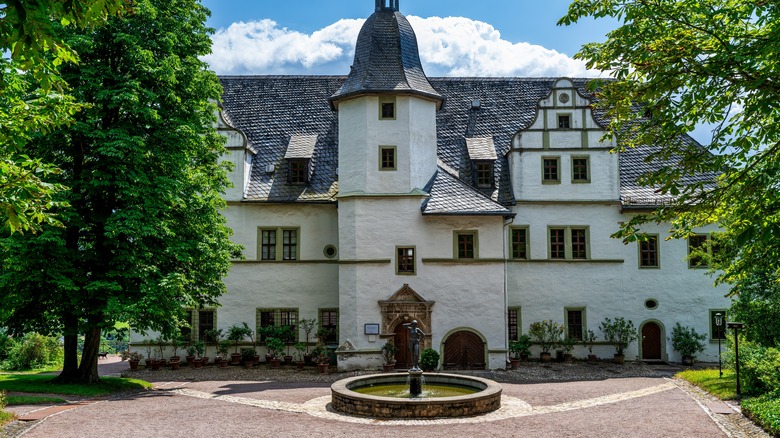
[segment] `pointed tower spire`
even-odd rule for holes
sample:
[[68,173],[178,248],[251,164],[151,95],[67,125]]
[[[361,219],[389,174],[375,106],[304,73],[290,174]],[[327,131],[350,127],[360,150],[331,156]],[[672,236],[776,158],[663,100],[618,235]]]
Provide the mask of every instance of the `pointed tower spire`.
[[399,10],[399,0],[375,0],[375,12],[384,11],[382,10],[387,10],[395,12]]

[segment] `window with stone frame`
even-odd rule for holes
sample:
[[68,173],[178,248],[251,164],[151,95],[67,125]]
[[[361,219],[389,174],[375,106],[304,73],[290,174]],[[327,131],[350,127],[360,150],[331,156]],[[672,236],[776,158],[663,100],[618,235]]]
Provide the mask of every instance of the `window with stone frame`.
[[288,184],[295,185],[304,185],[309,183],[309,159],[288,159]]
[[331,309],[319,309],[319,327],[326,329],[329,331],[328,337],[323,341],[327,344],[331,345],[338,344],[339,322],[339,311],[336,307]]
[[296,308],[258,308],[256,311],[256,326],[258,333],[258,342],[264,343],[267,337],[262,334],[264,327],[290,327],[290,337],[283,340],[288,343],[295,343],[298,339],[298,331],[299,310]]
[[261,261],[295,261],[299,259],[299,254],[300,250],[299,243],[299,228],[277,227],[258,227],[258,259]]
[[549,230],[550,236],[550,259],[565,259],[565,228],[552,228]]
[[517,227],[517,228],[510,228],[511,250],[511,255],[513,259],[528,259],[528,228]]
[[396,259],[397,267],[396,272],[399,274],[415,274],[415,247],[396,247]]
[[396,154],[397,148],[394,146],[380,146],[379,150],[380,152],[380,165],[379,169],[382,171],[392,171],[397,169],[397,158]]
[[548,254],[550,259],[583,260],[590,258],[589,249],[589,231],[587,226],[551,226],[549,229]]
[[479,160],[474,162],[475,166],[475,180],[477,188],[490,188],[494,187],[494,177],[493,168],[494,166],[493,161],[483,160]]
[[457,231],[455,234],[455,244],[456,248],[455,255],[457,259],[473,259],[477,258],[477,235],[475,231]]
[[570,129],[571,127],[571,115],[566,115],[560,114],[557,116],[558,124],[558,128],[561,129]]
[[543,169],[542,183],[560,183],[560,157],[543,157],[542,161],[543,165]]
[[379,120],[394,120],[396,117],[396,101],[394,96],[381,96],[379,100]]
[[640,259],[639,260],[639,264],[640,268],[657,268],[660,266],[659,259],[658,235],[648,235],[646,240],[638,242]]
[[508,309],[507,321],[508,323],[508,336],[510,341],[517,341],[521,333],[521,307],[512,307]]
[[589,169],[589,157],[572,157],[572,182],[577,183],[590,182]]
[[283,237],[282,250],[282,260],[286,260],[289,261],[293,260],[297,260],[298,256],[298,229],[283,229],[282,232]]
[[573,228],[570,230],[571,236],[571,259],[587,259],[587,233],[586,229],[578,228]]
[[261,251],[260,260],[276,260],[276,229],[262,229],[261,232]]
[[206,335],[207,332],[215,328],[215,310],[198,310],[198,340],[205,342],[210,341]]

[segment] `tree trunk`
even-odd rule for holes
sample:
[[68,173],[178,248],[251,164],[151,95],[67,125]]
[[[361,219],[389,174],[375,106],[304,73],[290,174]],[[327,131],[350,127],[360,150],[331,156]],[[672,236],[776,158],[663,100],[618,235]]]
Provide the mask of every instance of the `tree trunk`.
[[78,371],[78,319],[72,315],[63,315],[64,334],[63,337],[64,361],[62,371],[58,377],[54,380],[59,383],[72,383],[77,381]]
[[98,356],[100,345],[100,340],[101,330],[98,328],[92,328],[86,331],[81,363],[78,370],[78,375],[77,379],[79,383],[87,384],[94,383],[98,383],[100,379],[97,366],[98,362]]

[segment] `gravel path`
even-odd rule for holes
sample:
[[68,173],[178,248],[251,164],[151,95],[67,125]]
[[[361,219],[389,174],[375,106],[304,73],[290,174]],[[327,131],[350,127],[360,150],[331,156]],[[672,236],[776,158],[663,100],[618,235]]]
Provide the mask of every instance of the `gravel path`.
[[184,435],[189,434],[247,437],[270,433],[277,437],[364,437],[391,437],[410,434],[429,437],[533,436],[578,437],[582,436],[659,437],[766,437],[737,413],[729,415],[714,414],[706,409],[706,394],[696,392],[682,382],[668,378],[674,368],[631,363],[621,366],[604,363],[589,365],[581,363],[545,365],[530,363],[515,371],[468,372],[500,381],[504,389],[501,410],[487,416],[453,420],[409,421],[376,421],[343,416],[327,410],[330,382],[361,372],[320,375],[313,370],[299,372],[292,369],[270,370],[265,365],[249,371],[239,367],[129,372],[125,363],[101,363],[101,374],[122,373],[154,382],[156,390],[137,394],[125,394],[24,425],[15,424],[5,430],[5,437],[135,437],[144,434]]

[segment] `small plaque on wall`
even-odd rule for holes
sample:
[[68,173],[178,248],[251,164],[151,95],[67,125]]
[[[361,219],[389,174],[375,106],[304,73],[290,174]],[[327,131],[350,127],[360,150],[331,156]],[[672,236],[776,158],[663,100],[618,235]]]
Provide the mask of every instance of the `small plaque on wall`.
[[380,334],[380,324],[368,323],[364,325],[364,334],[369,335],[376,335]]

